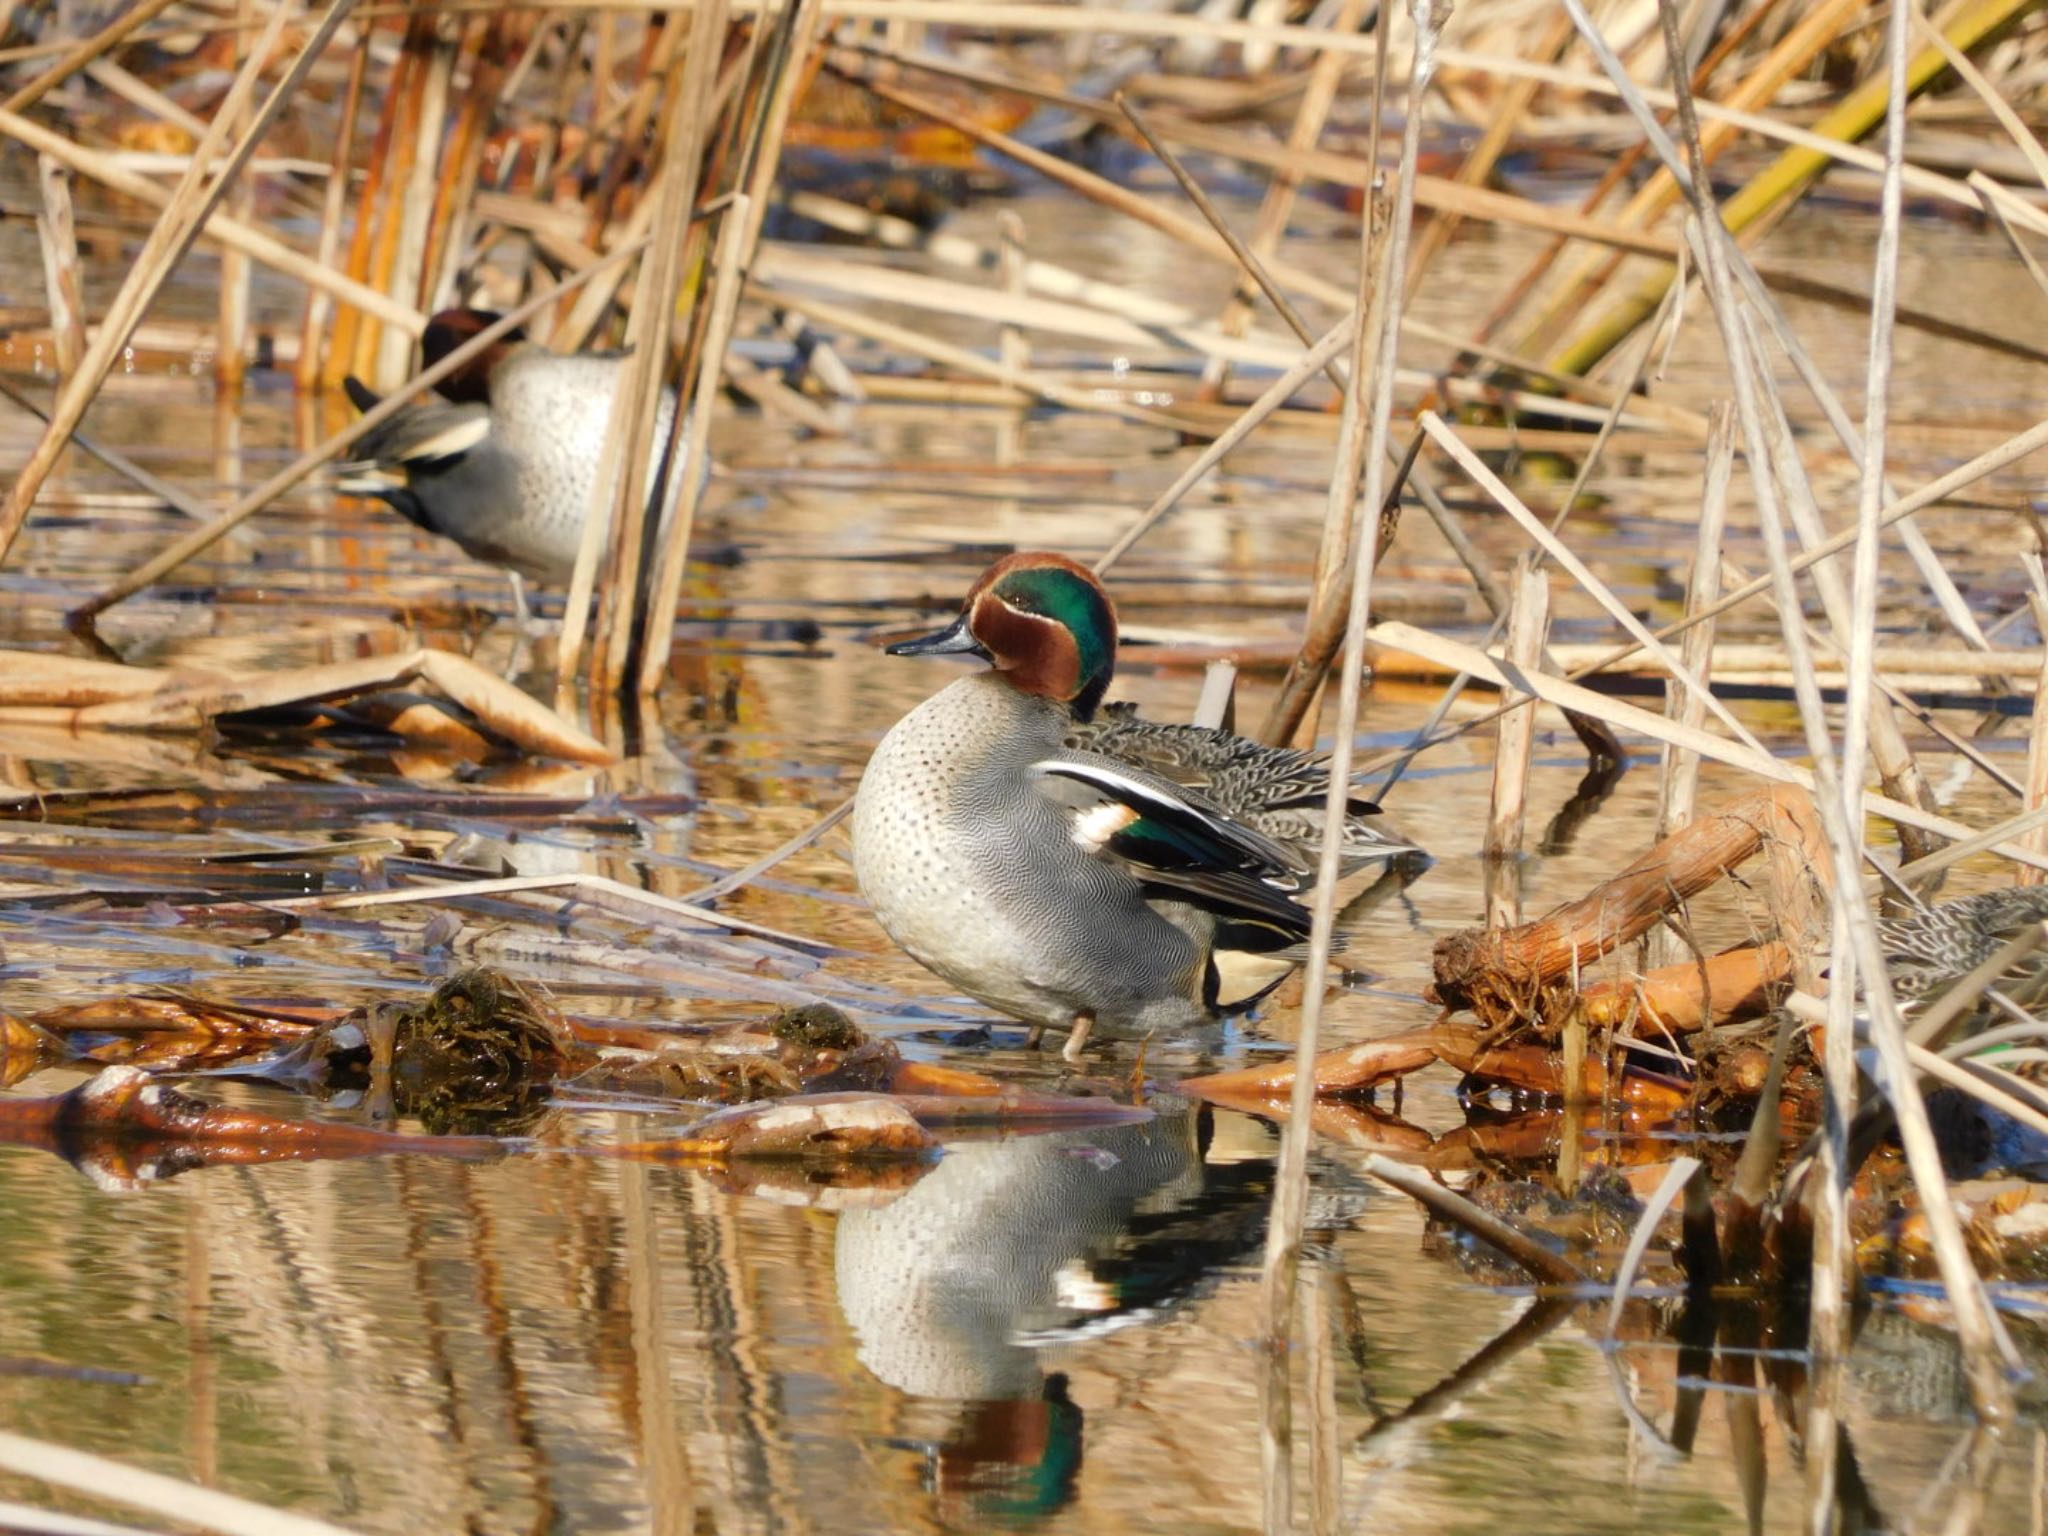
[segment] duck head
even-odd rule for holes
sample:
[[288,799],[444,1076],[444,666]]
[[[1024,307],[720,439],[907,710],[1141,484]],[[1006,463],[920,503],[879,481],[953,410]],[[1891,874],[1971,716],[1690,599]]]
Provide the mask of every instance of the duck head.
[[[422,368],[432,366],[502,317],[494,311],[469,308],[442,309],[429,318],[420,340]],[[445,398],[460,403],[489,403],[489,378],[494,368],[514,347],[525,340],[523,328],[517,327],[441,382],[436,391]]]
[[966,596],[959,619],[943,631],[887,647],[890,655],[969,653],[983,657],[1019,691],[1065,703],[1079,720],[1091,719],[1107,689],[1113,673],[1118,633],[1115,609],[1105,589],[1090,571],[1067,557],[1048,552],[1020,552],[997,561],[983,573]]

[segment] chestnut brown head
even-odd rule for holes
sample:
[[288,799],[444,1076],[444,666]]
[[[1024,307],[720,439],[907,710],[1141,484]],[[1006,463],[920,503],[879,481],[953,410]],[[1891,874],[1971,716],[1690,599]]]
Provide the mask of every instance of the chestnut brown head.
[[992,564],[970,589],[958,620],[944,631],[888,647],[890,655],[915,655],[965,652],[980,655],[1020,691],[1066,703],[1078,719],[1090,719],[1102,700],[1113,675],[1118,630],[1114,606],[1097,577],[1077,562],[1053,552],[1016,553]]
[[[429,318],[420,340],[422,368],[433,366],[502,317],[495,312],[467,307],[441,310]],[[460,403],[489,403],[489,379],[492,371],[510,349],[525,339],[523,329],[516,327],[441,382],[436,391],[446,399]]]

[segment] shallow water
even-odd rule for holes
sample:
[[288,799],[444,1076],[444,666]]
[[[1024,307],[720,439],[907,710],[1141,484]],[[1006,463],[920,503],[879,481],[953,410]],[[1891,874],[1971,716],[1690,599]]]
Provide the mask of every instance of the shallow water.
[[[701,1173],[559,1152],[474,1164],[430,1157],[192,1170],[0,1148],[0,1424],[372,1531],[1241,1531],[1261,1522],[1257,1261],[1274,1143],[1271,1127],[1230,1113],[1190,1115],[1168,1096],[1152,1125],[958,1146],[907,1188],[822,1191],[795,1181],[742,1189]],[[388,836],[391,856],[533,873],[591,870],[676,896],[775,847],[845,796],[887,724],[952,674],[945,663],[887,660],[866,638],[947,609],[994,549],[1100,549],[1190,451],[1110,419],[874,404],[836,441],[731,414],[699,546],[728,557],[692,570],[690,615],[657,720],[599,724],[635,749],[617,770],[468,766],[373,735],[252,730],[213,738],[23,734],[0,747],[0,781],[33,793],[0,828],[0,875],[107,893],[95,868],[45,869],[52,844],[188,855],[300,848],[317,836]],[[1353,1147],[1319,1144],[1295,1373],[1298,1524],[1319,1529],[1588,1531],[1800,1530],[1809,1502],[1811,1405],[1753,1316],[1685,1317],[1672,1297],[1631,1305],[1617,1350],[1603,1349],[1604,1304],[1537,1330],[1527,1296],[1467,1270],[1410,1201],[1371,1184]],[[137,873],[109,906],[47,893],[0,902],[0,981],[12,1011],[171,984],[222,997],[355,1005],[418,989],[469,957],[547,982],[574,1013],[671,1022],[756,1016],[780,998],[694,983],[660,941],[608,965],[570,941],[621,937],[594,914],[471,903],[452,951],[407,925],[319,919],[281,935],[178,920],[175,884]],[[291,498],[103,626],[131,661],[286,665],[401,650],[414,634],[471,636],[495,664],[511,642],[450,602],[503,611],[504,585],[388,516],[316,491]],[[1289,636],[1315,555],[1328,437],[1256,440],[1136,552],[1116,584],[1134,641]],[[1489,734],[1426,755],[1386,804],[1437,865],[1365,918],[1326,1029],[1339,1043],[1423,1024],[1431,942],[1479,918]],[[837,836],[745,891],[727,910],[832,948],[779,985],[830,997],[922,1054],[1039,1083],[1054,1075],[1000,1030],[993,1045],[947,1043],[983,1016],[892,950],[861,908]],[[1912,1298],[1879,1297],[1844,1381],[1839,1487],[1869,1527],[1899,1528],[1960,1496],[1936,1477],[1964,1431],[1966,1400],[1949,1338]],[[191,378],[137,373],[111,383],[88,429],[208,497],[261,480],[305,431],[289,394],[261,381],[234,407]],[[174,526],[94,464],[71,465],[0,579],[0,642],[55,646],[62,607],[133,565]],[[1690,544],[1698,455],[1667,440],[1618,449],[1596,477],[1572,543],[1632,606],[1670,616]],[[1912,485],[2034,419],[2039,367],[1911,334],[1901,339],[1897,478]],[[1581,892],[1647,844],[1657,794],[1652,753],[1561,847],[1539,838],[1584,770],[1571,733],[1546,716],[1539,737],[1522,899],[1531,914]],[[1222,276],[1050,196],[1020,201],[1032,249],[1163,295],[1220,301]],[[1904,302],[1966,317],[2038,299],[1987,237],[1930,221],[1910,229]],[[1382,573],[1379,613],[1474,636],[1484,615],[1439,537],[1412,512]],[[2011,514],[1945,510],[1926,525],[1986,622],[2023,602]],[[1454,245],[1424,295],[1424,317],[1466,327],[1516,269],[1521,246],[1490,234]],[[2042,1529],[2039,1416],[1994,1448],[1982,1530]],[[1869,225],[1826,208],[1775,233],[1770,259],[1860,286]],[[1117,692],[1167,719],[1192,709],[1200,667],[1155,665],[1132,643]],[[1787,304],[1856,413],[1862,334],[1837,311]],[[1721,364],[1695,313],[1658,395],[1703,410]],[[1429,714],[1434,686],[1388,681],[1368,701],[1367,741],[1397,745]],[[1399,1112],[1416,1134],[1471,1137],[1447,1070],[1412,1083]],[[1342,277],[1356,237],[1339,213],[1304,208],[1297,253]],[[604,1102],[571,1112],[587,1131],[630,1142],[691,1118]],[[1453,498],[1498,570],[1521,548],[1514,528],[1455,485]],[[1921,633],[1927,601],[1891,563],[1886,644]],[[1838,520],[1853,495],[1853,465],[1809,438],[1824,506]],[[1292,1015],[1278,1008],[1212,1053],[1238,1062],[1286,1041]],[[2007,805],[1980,773],[1943,786],[1957,817],[1988,822]],[[1591,601],[1558,583],[1556,639],[1605,635]],[[1700,903],[1703,941],[1745,931],[1740,893]],[[1793,751],[1789,709],[1771,700],[1742,706],[1753,730]],[[201,793],[102,803],[78,826],[66,794],[107,789]],[[1762,569],[1739,475],[1730,558]],[[286,1095],[213,1081],[198,1092],[293,1113]],[[594,802],[577,817],[521,810],[513,793]],[[1191,1069],[1198,1052],[1175,1046],[1147,1060],[1155,1082]],[[0,458],[26,448],[33,425],[0,409]],[[1513,482],[1543,507],[1562,493],[1533,462]],[[2017,773],[2025,731],[2009,728],[1985,749]],[[291,892],[366,877],[341,858]],[[2030,482],[2008,473],[1983,498],[2020,505]],[[11,1092],[57,1092],[80,1074],[48,1070]],[[0,1497],[52,1501],[39,1485],[0,1475]],[[1248,675],[1241,708],[1255,720],[1272,677]],[[1749,786],[1709,766],[1706,804]],[[1761,610],[1731,631],[1771,633]]]

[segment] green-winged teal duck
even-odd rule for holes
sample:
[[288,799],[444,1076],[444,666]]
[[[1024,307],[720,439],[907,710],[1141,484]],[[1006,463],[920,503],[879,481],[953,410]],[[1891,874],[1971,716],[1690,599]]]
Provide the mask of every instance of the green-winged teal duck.
[[[853,820],[856,876],[884,929],[915,958],[964,992],[1033,1026],[1071,1029],[1066,1055],[1076,1057],[1091,1028],[1123,1037],[1205,1025],[1250,999],[1226,997],[1220,959],[1238,951],[1297,959],[1311,923],[1297,896],[1314,879],[1327,768],[1321,759],[1198,727],[1151,724],[1103,701],[1113,673],[1118,627],[1110,597],[1089,570],[1056,553],[1019,553],[995,562],[971,588],[957,622],[935,634],[889,647],[891,655],[973,653],[994,668],[954,682],[904,717],[879,744],[860,783]],[[1354,800],[1345,831],[1346,866],[1414,851],[1364,820],[1378,808]]]
[[[337,467],[337,487],[346,493],[380,498],[422,529],[449,538],[471,555],[545,584],[564,585],[572,573],[627,353],[560,355],[526,341],[510,337],[442,384],[442,397],[418,400],[360,441],[354,459]],[[430,365],[498,317],[475,309],[436,313],[422,339],[423,360]],[[673,392],[665,392],[656,432],[657,456],[666,439],[674,407]],[[352,377],[346,389],[359,410],[370,410],[380,397]]]

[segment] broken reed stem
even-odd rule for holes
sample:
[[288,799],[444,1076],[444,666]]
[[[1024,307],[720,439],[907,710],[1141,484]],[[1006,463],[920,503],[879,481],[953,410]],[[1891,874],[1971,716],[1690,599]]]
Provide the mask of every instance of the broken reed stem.
[[232,183],[288,95],[302,79],[356,0],[334,0],[319,29],[217,169],[213,170],[280,37],[288,8],[279,4],[256,47],[234,81],[138,257],[114,297],[76,372],[67,377],[52,407],[50,419],[0,509],[0,563],[4,563],[44,483],[123,347],[166,277],[187,250],[207,216]]
[[[1532,78],[1523,77],[1512,80],[1503,91],[1479,141],[1466,153],[1452,179],[1463,186],[1484,186],[1491,178],[1493,169],[1534,99],[1540,83]],[[1412,303],[1434,258],[1448,245],[1464,215],[1447,208],[1435,214],[1418,233],[1414,264],[1408,279],[1407,297]],[[1534,47],[1534,57],[1543,62],[1554,62],[1572,35],[1570,18],[1559,12]]]
[[[1286,1351],[1306,1199],[1307,1153],[1322,1005],[1327,986],[1344,823],[1348,812],[1353,747],[1356,736],[1379,509],[1385,490],[1394,380],[1400,332],[1398,286],[1412,226],[1424,98],[1434,69],[1438,27],[1449,8],[1438,0],[1410,0],[1415,37],[1386,271],[1392,276],[1379,307],[1372,372],[1359,368],[1347,400],[1357,399],[1368,376],[1374,380],[1370,411],[1354,410],[1348,439],[1336,456],[1339,467],[1360,463],[1359,439],[1364,438],[1365,483],[1361,494],[1354,474],[1340,489],[1353,498],[1351,601],[1340,672],[1338,722],[1330,760],[1302,1008],[1296,1044],[1296,1076],[1283,1135],[1262,1273],[1263,1320],[1269,1369],[1285,1403]],[[1275,1531],[1291,1528],[1291,1470],[1284,1455],[1267,1469],[1267,1527]],[[1268,1426],[1274,1443],[1286,1446],[1285,1421]],[[1370,267],[1377,253],[1362,248],[1360,263]],[[1362,507],[1367,525],[1355,526]]]
[[1376,1153],[1365,1158],[1364,1170],[1420,1203],[1435,1216],[1487,1242],[1523,1267],[1538,1283],[1565,1286],[1584,1285],[1589,1277],[1566,1257],[1520,1231],[1463,1196],[1439,1184],[1419,1170],[1404,1166]]
[[704,331],[695,384],[689,398],[688,414],[670,471],[675,503],[662,524],[651,595],[640,639],[639,693],[647,696],[657,692],[668,668],[695,517],[710,475],[709,435],[711,418],[719,397],[719,380],[745,284],[744,261],[749,231],[759,228],[752,220],[752,198],[737,192],[724,216],[711,282],[709,317]]
[[43,260],[55,362],[58,373],[66,380],[78,370],[87,350],[83,288],[68,171],[48,155],[38,156],[38,184],[42,200],[35,223]]
[[[2048,447],[2048,419],[2043,420],[1890,504],[1880,514],[1879,525],[1887,528],[2012,464]],[[1769,572],[1740,585],[1709,605],[1652,632],[1658,641],[1667,641],[1716,618],[1771,589],[1774,578]],[[1791,571],[1795,576],[1833,558],[1854,543],[1857,531],[1853,526],[1840,531],[1791,559]],[[1574,684],[1632,658],[1643,647],[1632,639],[1566,673],[1560,681]],[[1499,709],[1459,723],[1448,735],[1424,741],[1383,757],[1386,762],[1492,723]],[[1940,855],[1922,855],[1914,864],[1929,870],[1944,866],[1934,862]],[[1524,706],[1508,703],[1499,710]]]
[[[393,137],[416,58],[411,50],[404,47],[384,83],[376,124],[371,136],[362,185],[357,192],[345,270],[349,279],[383,298],[383,292],[367,283],[377,233],[378,211],[384,204],[383,188],[391,166]],[[344,304],[336,314],[321,375],[323,387],[338,388],[356,369],[357,335],[372,321],[372,312],[354,304]]]
[[[249,320],[251,265],[245,252],[223,251],[219,259],[217,336],[214,365],[217,389],[231,393],[240,389],[245,376]],[[255,208],[253,177],[241,177],[226,193],[226,207],[230,215],[244,222],[251,221]],[[250,122],[246,102],[229,128],[234,132],[246,135]],[[253,0],[236,0],[236,20],[253,20]],[[247,34],[237,33],[235,37],[237,66],[245,62],[241,53]],[[285,9],[284,0],[274,0],[275,9]]]
[[389,419],[410,402],[462,368],[554,300],[638,254],[641,243],[625,245],[518,306],[391,393],[349,427],[310,450],[232,506],[170,546],[72,613],[72,623],[83,622],[141,591],[213,543]]
[[824,325],[889,346],[953,370],[1012,388],[1070,410],[1108,415],[1188,436],[1210,438],[1214,430],[1184,418],[1109,398],[1032,373],[1019,372],[970,350],[868,314],[763,283],[758,295],[778,307],[794,311]]
[[[431,24],[415,133],[419,148],[412,155],[399,204],[391,270],[385,284],[386,290],[429,309],[431,301],[424,280],[438,184],[444,153],[450,149],[446,131],[450,95],[462,35],[460,21],[450,17],[445,24]],[[380,328],[374,382],[381,388],[403,377],[410,357],[410,338],[394,328]]]
[[[1486,871],[1485,920],[1488,928],[1508,927],[1520,922],[1520,856],[1522,851],[1528,773],[1533,752],[1535,709],[1526,708],[1505,712],[1499,720],[1489,816],[1482,855]],[[1504,658],[1507,673],[1540,667],[1549,620],[1547,577],[1527,551],[1518,560],[1514,578]]]
[[[1973,1403],[1987,1423],[2002,1423],[2010,1414],[2011,1394],[1999,1362],[2017,1360],[1969,1258],[1919,1091],[1906,1060],[1903,1030],[1877,931],[1859,879],[1862,852],[1860,826],[1851,826],[1803,629],[1786,528],[1772,477],[1757,460],[1768,439],[1759,388],[1770,389],[1769,375],[1756,369],[1730,269],[1734,242],[1703,183],[1705,163],[1689,91],[1678,92],[1679,117],[1696,170],[1690,173],[1579,0],[1564,0],[1579,30],[1693,207],[1709,290],[1730,366],[1787,649],[1793,659],[1800,711],[1814,765],[1816,796],[1835,867],[1836,893],[1865,988],[1908,1159],[1969,1368]],[[1879,520],[1875,514],[1859,519],[1856,537],[1873,537]]]
[[[333,268],[349,187],[351,159],[370,53],[366,43],[352,51],[339,124],[323,201],[321,224],[313,261],[323,268]],[[322,375],[322,349],[333,299],[326,289],[309,285],[295,375],[296,388],[304,394],[319,389]]]
[[803,831],[761,858],[679,898],[684,904],[706,907],[718,899],[750,883],[761,875],[817,842],[853,812],[854,799],[850,796],[832,810],[822,815]]
[[[1716,401],[1710,409],[1700,516],[1694,559],[1688,582],[1687,615],[1706,609],[1719,591],[1729,483],[1733,465],[1733,409],[1727,401]],[[1698,754],[1667,742],[1661,752],[1656,838],[1660,841],[1689,824],[1695,812],[1701,760]],[[1703,677],[1711,674],[1716,626],[1707,621],[1684,634],[1679,653],[1685,664]],[[1696,731],[1704,726],[1705,708],[1701,698],[1673,683],[1668,684],[1667,715]],[[1662,929],[1651,936],[1645,962],[1650,968],[1676,960],[1674,936]]]
[[[1736,263],[1736,275],[1755,310],[1765,319],[1813,399],[1817,402],[1846,453],[1860,461],[1864,451],[1861,437],[1826,376],[1786,319],[1778,303],[1746,257]],[[1953,628],[1974,648],[1989,651],[1990,645],[1965,600],[1914,519],[1908,519],[1899,525],[1900,538]]]
[[822,13],[822,0],[785,0],[791,12],[776,33],[777,66],[771,95],[763,114],[757,141],[752,150],[745,189],[749,202],[741,253],[741,273],[750,272],[772,198],[790,118],[797,100],[814,76],[821,61],[813,48]]
[[108,1459],[60,1444],[0,1430],[0,1470],[84,1494],[92,1500],[110,1502],[146,1511],[153,1519],[233,1536],[353,1536],[344,1527]]
[[1765,749],[1745,725],[1712,692],[1710,686],[1639,621],[1631,610],[1470,450],[1435,412],[1421,413],[1420,426],[1496,504],[1505,509],[1551,560],[1555,561],[1626,631],[1653,654],[1670,676],[1684,685],[1741,743],[1760,753]]
[[[400,60],[388,86],[380,131],[383,146],[382,177],[373,190],[366,186],[357,216],[373,231],[360,275],[379,292],[393,293],[393,270],[398,259],[406,197],[414,165],[424,148],[430,152],[439,146],[423,145],[419,137],[422,108],[427,94],[435,16],[415,10],[407,27]],[[393,373],[387,376],[381,364],[384,328],[374,316],[360,314],[344,370],[359,376],[378,389],[387,389],[397,382],[396,367],[402,365],[402,356],[395,361]]]
[[[1686,616],[1707,613],[1719,591],[1729,481],[1733,465],[1733,407],[1726,401],[1716,401],[1711,409],[1694,563],[1689,577]],[[1698,755],[1676,747],[1667,749],[1663,773],[1664,785],[1657,826],[1658,838],[1668,836],[1690,821],[1696,799],[1699,761]],[[1704,676],[1713,665],[1715,625],[1709,618],[1684,633],[1679,654],[1688,667]],[[1705,705],[1696,694],[1674,687],[1668,713],[1694,729],[1704,725]]]

